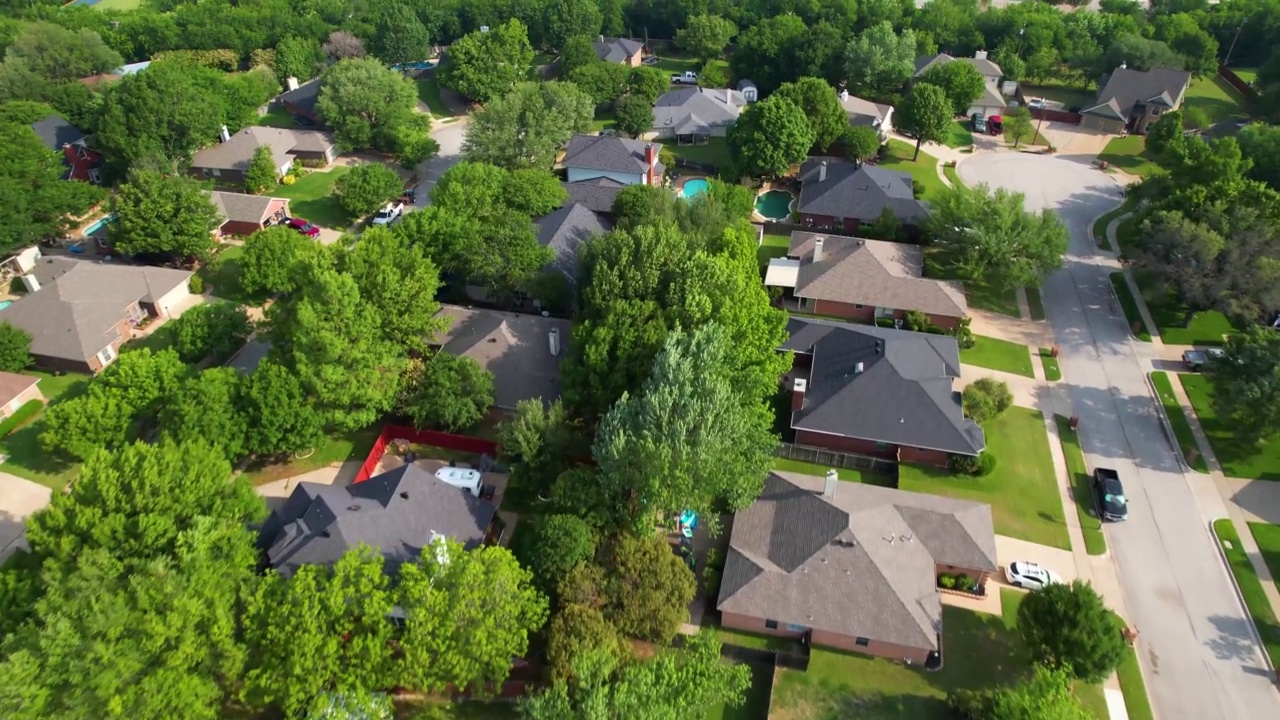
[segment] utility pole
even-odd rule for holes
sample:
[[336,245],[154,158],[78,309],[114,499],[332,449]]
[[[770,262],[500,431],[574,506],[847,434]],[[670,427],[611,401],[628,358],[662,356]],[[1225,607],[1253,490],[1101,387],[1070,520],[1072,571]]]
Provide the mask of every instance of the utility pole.
[[1240,35],[1244,24],[1247,20],[1247,18],[1241,20],[1234,37],[1222,66],[1229,66],[1230,59]]

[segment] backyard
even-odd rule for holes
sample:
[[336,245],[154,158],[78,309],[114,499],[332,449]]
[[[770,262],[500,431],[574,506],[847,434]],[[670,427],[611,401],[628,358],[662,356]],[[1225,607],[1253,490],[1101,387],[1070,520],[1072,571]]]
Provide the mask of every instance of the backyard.
[[286,108],[280,107],[270,109],[267,113],[258,118],[255,124],[259,126],[263,126],[281,128],[295,128],[295,123],[293,117]]
[[1007,372],[1028,377],[1034,377],[1032,362],[1028,347],[1023,345],[1000,339],[974,335],[974,347],[960,350],[960,359],[962,363],[999,371]]
[[929,200],[936,198],[947,189],[936,171],[937,159],[922,150],[916,160],[911,160],[916,150],[914,145],[892,138],[887,144],[888,152],[877,164],[881,167],[907,172],[923,189],[918,199]]
[[679,145],[671,140],[659,141],[678,158],[694,162],[713,165],[719,169],[725,168],[731,164],[732,157],[725,138],[712,136],[706,144],[700,145]]
[[1184,111],[1198,109],[1204,112],[1210,124],[1230,119],[1244,116],[1243,99],[1238,92],[1216,74],[1213,75],[1193,78],[1184,98],[1182,107]]
[[758,262],[762,268],[767,267],[769,260],[785,256],[789,248],[790,240],[789,235],[766,232],[757,251]]
[[991,504],[996,533],[1064,549],[1070,549],[1063,508],[1055,476],[1043,417],[1038,411],[1015,406],[984,426],[988,452],[998,460],[995,469],[986,477],[961,477],[942,469],[900,464],[900,489],[942,495]]
[[333,194],[334,185],[338,179],[351,170],[349,166],[336,166],[327,171],[311,171],[292,185],[280,185],[269,193],[271,196],[290,199],[292,216],[305,219],[318,226],[337,230],[345,231],[352,221]]
[[[8,457],[0,466],[0,470],[28,479],[55,490],[62,490],[73,478],[79,465],[64,461],[45,451],[40,445],[38,438],[44,427],[44,410],[16,429],[0,443],[0,449]],[[81,394],[88,387],[90,376],[78,374],[54,375],[45,372],[29,371],[26,373],[39,378],[39,388],[47,403],[46,407]]]
[[1104,555],[1107,549],[1101,522],[1096,513],[1091,481],[1077,435],[1071,428],[1068,418],[1055,416],[1059,436],[1068,472],[1071,478],[1072,495],[1077,512],[1087,553],[1091,555]]
[[1207,377],[1200,374],[1179,374],[1178,376],[1225,475],[1236,478],[1251,479],[1280,480],[1280,436],[1270,436],[1254,446],[1245,446],[1235,439],[1232,426],[1226,421],[1218,418],[1212,406],[1212,387]]
[[362,462],[367,457],[375,442],[381,429],[380,424],[345,433],[327,434],[318,447],[306,458],[290,457],[286,462],[267,464],[259,462],[251,465],[245,474],[253,485],[259,485],[327,467],[333,464],[353,461]]
[[[773,470],[798,473],[819,477],[824,477],[829,468],[816,464],[784,458],[775,458],[772,465]],[[836,468],[840,480],[848,482],[859,482],[888,487],[893,483],[888,475],[873,472],[846,468]]]
[[227,245],[210,261],[201,268],[199,273],[205,284],[205,292],[224,299],[248,306],[262,305],[264,298],[251,295],[244,290],[240,283],[241,268],[240,261],[244,254],[243,245]]
[[1197,472],[1208,472],[1208,468],[1198,448],[1189,422],[1184,413],[1182,408],[1175,395],[1168,374],[1162,371],[1150,373],[1152,384],[1172,428],[1181,452],[1188,465]]
[[1055,84],[1035,85],[1026,84],[1022,85],[1021,90],[1028,98],[1037,97],[1053,102],[1061,103],[1066,110],[1078,110],[1091,104],[1095,99],[1097,94],[1095,90],[1084,89],[1076,85],[1068,85],[1060,83]]
[[[1230,519],[1219,519],[1212,524],[1245,605],[1255,624],[1264,647],[1273,664],[1280,663],[1280,623],[1264,591],[1262,583],[1241,545],[1237,530]],[[1270,543],[1271,538],[1264,533]]]
[[441,98],[441,90],[437,79],[434,74],[421,77],[416,82],[419,100],[427,106],[432,116],[439,118],[453,117],[457,114],[451,111]]

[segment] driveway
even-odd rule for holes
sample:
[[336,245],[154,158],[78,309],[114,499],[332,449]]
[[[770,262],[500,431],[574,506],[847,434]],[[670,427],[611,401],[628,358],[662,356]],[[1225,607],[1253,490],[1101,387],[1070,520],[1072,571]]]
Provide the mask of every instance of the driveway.
[[439,124],[432,130],[431,135],[440,145],[438,156],[419,165],[417,172],[419,180],[417,187],[417,203],[409,207],[410,211],[422,208],[430,204],[430,192],[441,175],[459,161],[469,116],[463,116],[447,124]]
[[26,547],[25,538],[25,519],[48,504],[51,498],[51,489],[8,473],[0,472],[0,564],[17,549]]
[[1120,188],[1108,175],[1079,163],[1054,157],[1016,153],[993,153],[973,156],[957,168],[963,181],[1026,192],[1028,209],[1053,208],[1071,229],[1071,247],[1062,269],[1050,276],[1043,289],[1047,316],[1061,351],[1059,360],[1074,413],[1080,417],[1080,439],[1090,467],[1114,467],[1120,472],[1131,500],[1129,521],[1105,528],[1111,555],[1118,568],[1127,618],[1142,631],[1140,659],[1158,715],[1163,720],[1244,720],[1280,717],[1280,695],[1267,677],[1260,649],[1209,532],[1208,519],[1218,511],[1198,505],[1192,485],[1211,481],[1184,475],[1161,424],[1144,375],[1151,350],[1134,341],[1114,301],[1105,262],[1088,238],[1088,227],[1095,218],[1120,202]]

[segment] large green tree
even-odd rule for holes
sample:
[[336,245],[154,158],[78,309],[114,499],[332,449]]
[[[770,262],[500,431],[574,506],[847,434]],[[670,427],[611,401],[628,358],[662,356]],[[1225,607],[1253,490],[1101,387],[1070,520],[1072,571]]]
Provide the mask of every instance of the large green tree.
[[174,348],[184,363],[196,364],[209,357],[220,363],[227,359],[244,344],[253,329],[245,308],[226,302],[215,302],[195,306],[183,313],[181,317],[173,321]]
[[602,9],[599,0],[550,0],[543,4],[541,23],[542,44],[553,49],[563,48],[571,37],[593,37],[600,33],[603,21]]
[[6,47],[5,61],[21,61],[31,71],[48,80],[59,82],[71,81],[81,78],[112,71],[124,62],[121,56],[104,42],[98,33],[88,28],[76,30],[45,22],[36,22],[25,25]]
[[785,97],[801,108],[814,133],[814,146],[821,150],[828,150],[842,137],[849,126],[848,116],[841,105],[834,89],[822,78],[805,77],[793,82],[785,83],[776,91],[775,95]]
[[735,157],[735,170],[745,175],[759,175],[782,176],[803,160],[815,140],[815,130],[801,107],[783,95],[772,95],[762,101],[749,105],[727,133],[727,142]]
[[956,690],[948,693],[947,702],[958,720],[1088,720],[1092,715],[1082,707],[1072,692],[1072,677],[1062,670],[1036,666],[1029,678],[1016,685],[999,687],[980,691]]
[[427,60],[431,53],[431,43],[428,31],[413,10],[403,4],[396,2],[382,8],[377,15],[373,39],[372,52],[385,63],[390,64]]
[[299,452],[315,447],[322,437],[323,418],[312,404],[297,376],[286,367],[269,358],[262,361],[244,383],[241,394],[241,407],[246,428],[245,449],[249,452],[270,457]]
[[121,186],[112,200],[112,209],[116,217],[111,229],[111,241],[116,250],[127,255],[164,255],[180,261],[190,258],[207,259],[215,243],[212,233],[222,222],[210,200],[210,196],[195,179],[167,174],[151,170],[137,170],[129,174],[129,180]]
[[6,254],[48,237],[58,237],[70,229],[73,217],[82,215],[105,196],[102,190],[86,183],[63,180],[66,170],[61,153],[49,150],[26,124],[2,123],[0,127],[0,254]]
[[1280,336],[1269,328],[1252,326],[1248,330],[1231,335],[1225,347],[1225,357],[1211,362],[1209,369],[1209,377],[1214,390],[1212,398],[1214,410],[1218,417],[1227,419],[1238,442],[1246,446],[1251,446],[1280,430]]
[[264,145],[255,149],[249,165],[244,174],[245,190],[252,194],[260,194],[275,188],[279,180],[279,171],[275,163],[273,151],[271,147]]
[[630,655],[631,649],[628,642],[597,608],[580,604],[568,604],[560,609],[552,618],[548,632],[547,649],[547,658],[553,680],[571,680],[574,676],[574,666],[580,662],[579,657],[589,653],[601,652],[612,662],[617,662]]
[[550,167],[559,151],[571,136],[589,131],[594,115],[594,101],[574,83],[552,81],[543,83],[521,83],[495,98],[472,116],[467,128],[462,154],[468,160],[487,163],[511,170],[526,168],[544,169]]
[[1065,669],[1074,677],[1090,683],[1100,682],[1121,663],[1126,645],[1100,595],[1089,584],[1076,580],[1069,584],[1057,583],[1031,593],[1023,600],[1018,610],[1017,627],[1034,662]]
[[318,74],[325,64],[326,57],[319,41],[313,38],[302,38],[294,36],[286,36],[277,43],[273,69],[276,73],[277,79],[282,85],[291,77],[301,82],[305,82]]
[[415,427],[457,432],[473,427],[482,420],[494,401],[493,374],[471,358],[449,354],[441,351],[422,362],[406,383],[398,410],[411,418]]
[[0,323],[0,370],[12,373],[18,373],[25,369],[31,364],[32,360],[30,349],[32,338],[26,331],[7,323]]
[[416,112],[418,97],[414,84],[398,72],[389,69],[379,60],[371,58],[354,58],[340,61],[327,69],[321,79],[316,109],[321,119],[334,130],[336,142],[346,151],[374,148],[393,152],[392,142],[405,127],[414,128],[420,117]]
[[559,399],[545,407],[541,398],[531,398],[518,402],[514,413],[499,426],[499,442],[502,459],[509,465],[513,482],[540,494],[549,493],[552,484],[562,473],[588,454],[588,441],[578,420],[570,416],[565,405]]
[[935,85],[942,89],[950,103],[952,115],[962,115],[985,91],[985,79],[975,65],[965,62],[953,62],[936,64],[925,72],[919,82]]
[[913,30],[904,30],[900,35],[890,22],[880,22],[865,29],[850,42],[847,51],[847,89],[852,93],[876,100],[887,100],[894,96],[914,73],[914,61],[917,55],[917,39]]
[[382,163],[375,162],[358,165],[335,182],[334,191],[342,208],[352,217],[363,217],[371,214],[383,207],[386,203],[401,194],[403,190],[403,183],[399,175]]
[[895,114],[894,127],[902,132],[913,136],[917,139],[913,160],[918,159],[921,145],[925,142],[940,143],[945,139],[953,117],[953,107],[943,88],[927,83],[919,83],[911,89]]
[[409,243],[404,237],[384,228],[373,227],[367,230],[353,246],[337,253],[337,268],[357,282],[363,300],[371,305],[379,317],[381,335],[410,351],[419,352],[425,349],[426,342],[444,323],[436,317],[440,305],[435,299],[440,283],[436,267],[425,255],[423,248]]
[[704,64],[712,60],[720,58],[729,42],[737,32],[737,27],[732,21],[717,15],[703,14],[689,17],[684,27],[677,32],[675,40],[679,46]]
[[307,275],[307,265],[320,260],[321,246],[314,240],[284,226],[275,226],[253,233],[244,241],[243,254],[239,261],[241,285],[246,292],[263,297],[271,295],[291,292],[299,286],[299,281]]
[[505,23],[489,28],[488,32],[474,32],[460,38],[450,46],[448,62],[441,68],[441,81],[445,86],[481,103],[487,103],[510,92],[516,84],[527,77],[534,56],[525,24],[516,19],[512,19]]
[[595,555],[597,540],[591,526],[577,516],[565,514],[553,514],[541,519],[526,544],[518,550],[520,558],[532,571],[535,582],[548,593],[554,590],[568,573],[579,564],[592,561]]
[[220,450],[229,461],[235,462],[244,454],[245,424],[240,403],[242,377],[236,369],[223,367],[206,369],[183,384],[174,397],[168,399],[159,419],[163,436],[179,443],[204,440]]
[[653,104],[646,99],[637,95],[625,95],[616,102],[614,108],[615,124],[618,130],[633,138],[637,137],[653,128],[654,122]]

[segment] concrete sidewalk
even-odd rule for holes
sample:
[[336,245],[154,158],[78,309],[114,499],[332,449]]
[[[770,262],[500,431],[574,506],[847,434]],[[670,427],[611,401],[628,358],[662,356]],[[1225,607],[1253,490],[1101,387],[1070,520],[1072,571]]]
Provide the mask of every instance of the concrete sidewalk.
[[18,549],[26,549],[25,530],[25,521],[31,515],[49,504],[52,493],[49,488],[9,473],[0,472],[0,564]]

